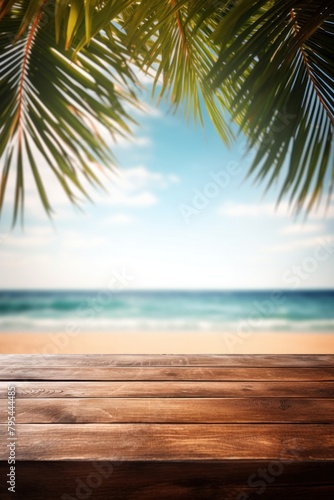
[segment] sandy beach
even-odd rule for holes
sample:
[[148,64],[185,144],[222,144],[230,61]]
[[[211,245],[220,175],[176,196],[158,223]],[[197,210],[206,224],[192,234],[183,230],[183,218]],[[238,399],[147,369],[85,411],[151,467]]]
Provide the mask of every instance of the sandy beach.
[[71,335],[63,333],[9,333],[0,333],[0,354],[7,354],[29,353],[34,354],[71,354],[102,353],[157,354],[180,354],[185,353],[194,354],[198,353],[227,354],[328,354],[334,353],[334,334],[330,333],[268,333],[253,333],[246,338],[227,333],[199,332],[192,333],[188,332],[145,332],[80,333]]

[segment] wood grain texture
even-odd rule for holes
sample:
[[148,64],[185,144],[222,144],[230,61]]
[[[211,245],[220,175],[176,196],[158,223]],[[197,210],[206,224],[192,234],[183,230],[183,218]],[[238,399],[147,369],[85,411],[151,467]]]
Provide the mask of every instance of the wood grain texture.
[[[207,398],[203,399],[173,398],[77,398],[52,399],[33,399],[17,400],[16,407],[16,423],[61,423],[65,424],[76,423],[235,423],[332,423],[334,414],[334,399],[320,399],[316,400],[296,398],[245,398],[233,399]],[[7,415],[7,401],[3,399],[0,403],[0,422],[5,422]]]
[[334,367],[334,355],[229,355],[186,355],[182,354],[178,355],[128,355],[116,354],[112,355],[102,354],[78,354],[76,355],[0,355],[0,366],[9,366],[19,368],[32,366],[47,367],[55,366],[78,367],[82,366],[89,367],[99,367],[126,366],[130,367],[151,366],[212,366],[259,367]]
[[[18,471],[27,476],[37,471],[41,472],[41,478],[46,470],[52,470],[57,477],[67,478],[86,477],[91,471],[99,471],[105,478],[109,478],[118,486],[122,485],[124,489],[131,490],[141,486],[156,483],[164,483],[181,482],[188,484],[197,478],[204,482],[219,483],[222,479],[227,486],[246,486],[249,476],[257,472],[261,469],[267,469],[270,475],[275,476],[269,472],[275,470],[269,467],[272,461],[264,460],[239,460],[238,462],[226,460],[219,461],[207,461],[185,462],[180,467],[180,462],[176,461],[165,462],[161,461],[149,462],[127,461],[33,461],[17,462]],[[299,484],[314,486],[320,483],[330,485],[334,484],[334,461],[291,461],[283,464],[284,468],[281,473],[276,475],[276,485],[286,486]],[[7,466],[6,462],[0,462],[0,473],[6,470]],[[132,476],[132,482],[125,481],[130,472]],[[58,480],[58,486],[62,486]],[[34,476],[31,481],[35,481]]]
[[169,380],[185,380],[198,381],[213,380],[247,381],[258,380],[266,381],[270,380],[274,381],[284,380],[295,381],[334,381],[334,367],[323,368],[273,368],[199,367],[107,367],[103,368],[81,367],[42,367],[36,366],[16,368],[0,366],[0,380],[85,380],[89,381],[96,380],[136,380],[140,381]]
[[[189,499],[250,500],[258,497],[261,484],[266,486],[259,497],[268,500],[329,500],[334,498],[334,356],[197,356],[175,355],[161,356],[109,355],[22,356],[0,356],[0,422],[5,422],[7,413],[7,386],[16,385],[16,448],[18,488],[15,498],[38,500],[71,500],[80,498],[146,500]],[[6,439],[0,439],[0,475],[8,472]],[[110,474],[102,475],[100,466],[103,460],[118,462],[108,465]],[[0,500],[14,497],[0,483]],[[89,480],[93,481],[89,490],[77,490],[79,484],[88,485]],[[7,428],[3,423],[0,427],[1,437],[6,436]],[[270,476],[264,483],[259,474],[264,472]]]
[[[151,463],[125,462],[121,463],[65,462],[18,462],[17,471],[20,482],[25,487],[18,489],[15,495],[5,490],[4,483],[0,483],[0,499],[5,500],[17,499],[22,500],[74,500],[86,494],[86,498],[104,500],[108,499],[125,500],[194,500],[200,499],[215,500],[242,500],[241,494],[247,494],[251,499],[259,498],[275,500],[329,500],[333,498],[334,486],[328,479],[334,473],[334,464],[330,462],[306,462],[286,464],[281,474],[275,476],[271,475],[271,462],[261,461],[248,462],[240,461],[237,465],[233,462],[201,462],[190,463]],[[264,482],[265,490],[260,496],[256,493],[263,484],[248,485],[249,476],[258,478],[259,469],[267,472],[272,483]],[[3,478],[7,471],[6,463],[0,463],[0,474]]]
[[183,382],[173,381],[163,382],[155,381],[133,382],[129,381],[121,382],[106,381],[102,382],[97,381],[93,382],[52,381],[44,382],[32,381],[28,382],[20,381],[11,381],[9,382],[0,382],[0,399],[7,399],[7,385],[15,385],[17,399],[26,398],[78,398],[151,397],[173,397],[177,398],[184,397],[195,397],[199,398],[214,397],[226,398],[241,397],[265,397],[316,398],[334,398],[334,382],[287,381],[253,382],[242,382],[238,381],[234,382],[225,381],[221,382],[214,381],[206,382],[199,381],[195,383],[187,381]]
[[[272,425],[256,424],[91,424],[20,424],[17,428],[17,460],[123,460],[150,461],[161,460],[168,461],[225,460],[256,459],[275,460],[334,460],[334,426],[330,424],[278,424]],[[1,448],[0,460],[6,460],[7,456],[6,450]],[[0,432],[5,434],[6,426],[0,425]]]

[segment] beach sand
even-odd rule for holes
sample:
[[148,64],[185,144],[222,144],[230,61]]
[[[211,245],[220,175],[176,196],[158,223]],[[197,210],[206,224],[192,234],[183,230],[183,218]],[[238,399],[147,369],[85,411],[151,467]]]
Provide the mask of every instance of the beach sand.
[[334,334],[330,333],[259,333],[252,333],[246,338],[242,338],[236,335],[226,333],[200,332],[193,333],[189,332],[153,332],[145,333],[141,332],[83,333],[68,334],[62,333],[9,333],[0,333],[0,354],[85,354],[89,353],[138,354],[267,354],[334,354]]

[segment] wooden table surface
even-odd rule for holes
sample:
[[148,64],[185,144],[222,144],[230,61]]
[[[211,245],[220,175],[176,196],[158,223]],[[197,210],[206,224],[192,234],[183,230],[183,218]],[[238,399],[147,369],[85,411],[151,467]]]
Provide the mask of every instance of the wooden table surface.
[[[2,355],[0,359],[0,429],[1,433],[0,464],[0,498],[45,500],[82,498],[147,500],[152,499],[195,499],[248,500],[253,498],[268,499],[334,499],[334,355],[65,355],[59,356],[19,355]],[[17,490],[15,494],[9,493],[4,480],[8,471],[7,392],[8,386],[16,386],[16,448]]]

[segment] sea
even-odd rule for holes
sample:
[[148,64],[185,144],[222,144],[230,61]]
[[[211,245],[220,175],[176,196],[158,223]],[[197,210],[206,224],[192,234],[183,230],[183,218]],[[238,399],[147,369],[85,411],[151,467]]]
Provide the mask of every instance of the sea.
[[230,332],[250,330],[254,331],[303,332],[334,332],[334,290],[298,291],[117,291],[28,291],[0,291],[0,331],[39,331],[48,332],[67,331],[144,331],[180,331],[184,332],[205,331]]

